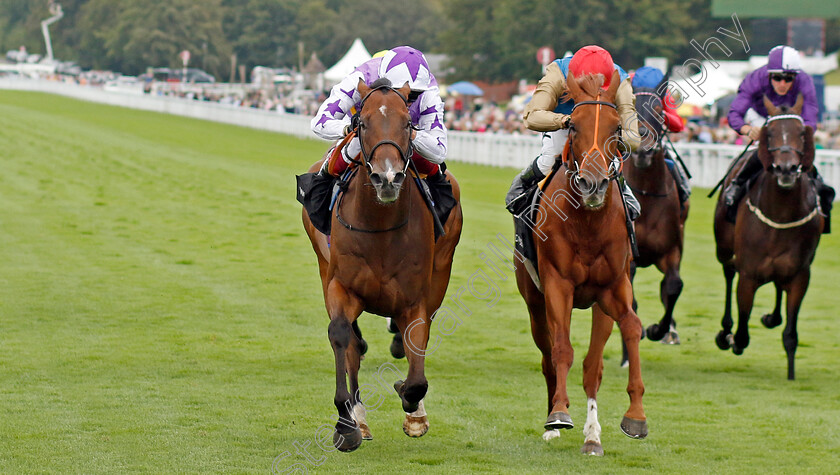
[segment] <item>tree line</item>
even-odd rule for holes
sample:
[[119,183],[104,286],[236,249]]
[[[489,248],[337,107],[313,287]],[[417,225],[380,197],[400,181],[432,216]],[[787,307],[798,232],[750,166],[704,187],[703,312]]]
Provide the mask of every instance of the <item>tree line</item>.
[[[84,69],[105,69],[140,75],[148,67],[180,67],[179,51],[191,51],[191,66],[202,68],[219,78],[228,78],[234,55],[236,63],[244,66],[297,67],[314,52],[327,67],[340,59],[355,37],[360,37],[371,52],[407,43],[425,52],[447,54],[454,72],[450,79],[478,79],[497,81],[538,78],[541,72],[535,56],[537,48],[550,45],[559,55],[587,44],[599,44],[607,48],[617,62],[630,68],[639,67],[646,56],[663,56],[673,62],[696,55],[688,42],[694,37],[700,41],[713,34],[718,26],[731,27],[731,20],[710,18],[710,0],[590,0],[573,2],[568,0],[353,0],[131,0],[58,0],[66,16],[49,27],[57,59],[77,61]],[[3,52],[25,45],[30,53],[43,53],[45,48],[39,22],[48,17],[48,0],[0,0],[0,48]],[[836,20],[827,27],[828,41],[840,43]]]

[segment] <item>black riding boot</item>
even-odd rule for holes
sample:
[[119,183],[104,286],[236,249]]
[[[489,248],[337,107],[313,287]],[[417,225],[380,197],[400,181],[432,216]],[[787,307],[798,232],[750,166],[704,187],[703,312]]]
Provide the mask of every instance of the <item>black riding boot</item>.
[[833,202],[836,194],[834,188],[826,184],[814,166],[812,170],[811,176],[816,188],[817,193],[820,201],[820,207],[825,218],[824,225],[823,234],[830,234],[830,213],[833,207]]
[[515,214],[515,210],[518,206],[518,201],[523,198],[526,192],[546,176],[539,170],[537,162],[539,157],[516,176],[505,198],[506,207],[510,212]]
[[724,203],[726,207],[726,220],[734,224],[737,213],[738,204],[746,192],[746,185],[748,181],[762,170],[762,165],[758,158],[757,153],[753,153],[726,188],[724,191]]
[[677,188],[679,201],[681,206],[687,201],[690,195],[690,185],[688,179],[681,165],[675,161],[673,161],[673,166],[667,167],[674,178]]

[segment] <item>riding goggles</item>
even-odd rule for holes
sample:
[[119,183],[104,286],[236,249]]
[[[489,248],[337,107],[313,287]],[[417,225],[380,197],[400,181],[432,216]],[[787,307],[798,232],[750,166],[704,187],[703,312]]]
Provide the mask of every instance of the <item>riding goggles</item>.
[[784,82],[790,83],[794,81],[796,77],[796,73],[770,73],[770,79],[779,82],[785,81]]

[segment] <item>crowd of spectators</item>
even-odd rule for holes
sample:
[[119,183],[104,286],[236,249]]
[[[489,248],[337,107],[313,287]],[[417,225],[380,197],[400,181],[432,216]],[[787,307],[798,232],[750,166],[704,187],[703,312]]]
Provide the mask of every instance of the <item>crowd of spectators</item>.
[[[145,93],[203,101],[291,114],[314,115],[322,101],[326,98],[325,92],[297,89],[290,85],[262,88],[246,85],[214,84],[140,83],[135,85]],[[445,124],[448,130],[498,134],[535,135],[539,134],[526,128],[520,118],[526,98],[516,96],[507,104],[502,105],[473,96],[451,95],[445,98]],[[745,138],[729,128],[725,117],[716,120],[705,117],[693,117],[685,119],[686,125],[684,132],[670,134],[670,139],[674,142],[710,143],[739,145],[746,144]],[[840,120],[825,120],[815,134],[816,147],[824,149],[840,149]],[[83,85],[104,86],[119,79],[117,75],[93,71],[74,77],[52,77],[53,80],[72,81]]]

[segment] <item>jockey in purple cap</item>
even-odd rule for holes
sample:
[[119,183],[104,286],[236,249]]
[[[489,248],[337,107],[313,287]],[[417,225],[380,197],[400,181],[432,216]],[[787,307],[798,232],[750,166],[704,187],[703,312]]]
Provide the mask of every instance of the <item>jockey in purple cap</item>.
[[[407,84],[412,88],[408,98],[409,113],[413,124],[417,129],[412,134],[412,141],[415,152],[412,158],[419,172],[428,176],[433,181],[444,180],[444,174],[440,172],[440,166],[446,158],[447,142],[447,132],[444,122],[444,104],[440,97],[438,85],[423,54],[410,46],[399,46],[387,51],[384,55],[373,58],[359,66],[338,84],[333,87],[330,94],[311,121],[311,128],[316,135],[327,140],[341,140],[351,131],[351,118],[358,109],[362,98],[356,89],[360,78],[370,85],[380,78],[387,78],[395,89]],[[322,171],[337,177],[346,169],[351,160],[361,152],[361,146],[357,137],[349,141],[340,152],[344,160],[325,161]]]
[[[779,45],[773,48],[768,54],[768,64],[747,75],[740,85],[735,99],[732,103],[728,115],[729,126],[742,135],[748,136],[753,141],[758,140],[762,126],[759,122],[750,120],[750,116],[764,120],[768,114],[762,99],[766,96],[775,106],[793,106],[801,93],[804,99],[801,115],[804,124],[816,131],[817,125],[818,106],[814,84],[811,77],[801,69],[799,52],[792,47]],[[724,192],[724,201],[727,207],[727,219],[734,222],[739,202],[746,192],[746,183],[762,170],[762,165],[754,151]],[[811,168],[811,176],[816,186],[822,210],[826,216],[825,234],[830,231],[828,215],[832,207],[835,193],[833,188],[825,184],[815,167]]]

